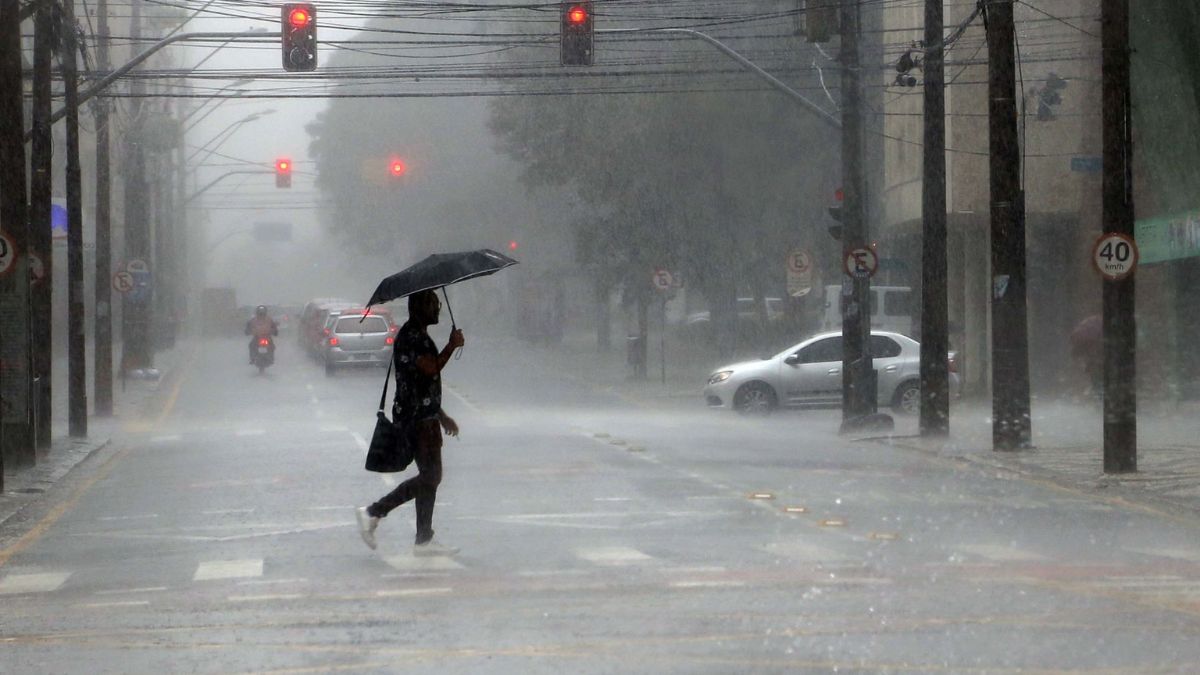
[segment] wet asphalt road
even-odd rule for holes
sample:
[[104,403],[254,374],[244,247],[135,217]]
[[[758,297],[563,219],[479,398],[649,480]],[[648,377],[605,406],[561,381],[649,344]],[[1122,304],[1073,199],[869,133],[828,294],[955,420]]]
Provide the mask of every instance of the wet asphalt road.
[[261,378],[246,364],[241,340],[198,343],[153,409],[20,517],[0,528],[0,673],[638,672],[1189,672],[1200,658],[1200,523],[873,443],[849,443],[832,435],[839,413],[816,410],[751,421],[702,409],[663,409],[590,387],[586,378],[549,372],[542,360],[508,342],[475,339],[447,372],[446,407],[462,424],[462,438],[446,440],[445,473],[434,523],[440,540],[463,548],[454,558],[413,558],[411,506],[402,507],[383,523],[377,553],[359,540],[351,510],[383,494],[395,480],[360,469],[384,372],[373,370],[328,377],[285,336],[274,368]]

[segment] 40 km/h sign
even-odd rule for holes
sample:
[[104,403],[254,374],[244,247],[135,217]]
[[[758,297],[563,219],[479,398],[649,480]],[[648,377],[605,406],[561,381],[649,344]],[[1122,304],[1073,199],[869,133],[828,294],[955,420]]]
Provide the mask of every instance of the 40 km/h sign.
[[1131,275],[1136,269],[1139,258],[1139,253],[1136,243],[1132,237],[1121,233],[1104,233],[1096,242],[1093,248],[1092,256],[1094,265],[1098,272],[1108,280],[1116,281],[1124,279]]

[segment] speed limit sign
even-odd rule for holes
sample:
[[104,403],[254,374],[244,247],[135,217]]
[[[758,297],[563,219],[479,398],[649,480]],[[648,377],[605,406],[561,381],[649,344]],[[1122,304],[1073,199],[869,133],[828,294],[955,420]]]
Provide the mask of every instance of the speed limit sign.
[[1139,258],[1139,253],[1136,243],[1132,237],[1121,233],[1113,233],[1109,232],[1102,235],[1094,245],[1092,255],[1094,265],[1097,271],[1108,280],[1116,281],[1124,279],[1135,271]]
[[0,277],[12,271],[16,260],[17,254],[14,244],[6,235],[0,233]]

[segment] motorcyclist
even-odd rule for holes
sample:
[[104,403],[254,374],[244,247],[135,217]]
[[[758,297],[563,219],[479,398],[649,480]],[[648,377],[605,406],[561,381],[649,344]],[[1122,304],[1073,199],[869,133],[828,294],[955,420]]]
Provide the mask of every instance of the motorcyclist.
[[266,305],[260,305],[255,308],[255,315],[246,323],[245,334],[253,337],[249,343],[249,364],[254,365],[259,340],[266,338],[270,340],[269,347],[272,357],[275,348],[274,341],[269,339],[279,334],[278,325],[269,315]]

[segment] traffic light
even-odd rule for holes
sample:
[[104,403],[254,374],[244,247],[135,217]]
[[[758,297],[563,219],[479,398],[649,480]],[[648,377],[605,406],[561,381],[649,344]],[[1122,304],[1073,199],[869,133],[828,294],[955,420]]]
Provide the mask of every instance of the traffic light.
[[510,240],[508,244],[508,248],[510,252],[515,252],[519,246],[517,240]]
[[833,34],[839,27],[837,0],[803,0],[800,15],[803,19],[803,25],[806,41],[810,43],[820,43],[829,42]]
[[292,163],[290,159],[284,158],[280,158],[275,161],[276,184],[277,188],[290,188],[292,175]]
[[282,6],[281,15],[282,52],[283,66],[286,71],[314,71],[317,66],[316,10],[314,4],[304,3],[287,3]]
[[560,5],[561,24],[560,43],[560,63],[565,66],[590,66],[593,62],[593,26],[592,1],[587,0],[579,2],[565,2]]
[[844,199],[844,193],[842,188],[838,188],[835,192],[835,203],[827,208],[827,210],[831,218],[839,224],[828,226],[828,231],[833,238],[840,241],[842,239],[843,227],[841,223],[843,219],[842,210],[842,203]]
[[398,158],[392,158],[389,162],[388,170],[390,176],[394,179],[402,178],[406,173],[407,167],[403,160]]

